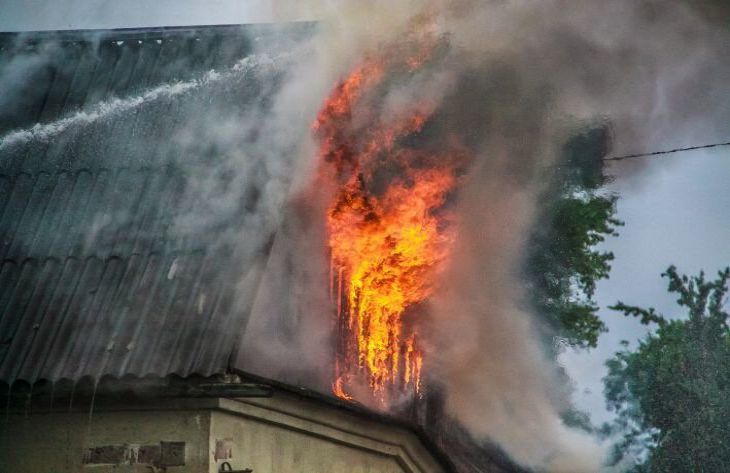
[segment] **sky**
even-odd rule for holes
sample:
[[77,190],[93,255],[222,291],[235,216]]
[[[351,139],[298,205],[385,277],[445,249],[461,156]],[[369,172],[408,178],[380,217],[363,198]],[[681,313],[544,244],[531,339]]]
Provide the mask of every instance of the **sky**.
[[[610,278],[599,283],[596,294],[602,317],[610,331],[599,339],[598,348],[590,351],[566,351],[560,359],[576,383],[575,401],[579,407],[591,413],[594,423],[609,420],[611,415],[605,409],[601,378],[606,375],[604,363],[619,348],[621,339],[633,342],[646,335],[648,329],[637,322],[604,308],[620,300],[633,305],[653,306],[669,317],[678,315],[673,297],[666,290],[666,282],[659,275],[672,263],[683,273],[693,274],[703,269],[712,274],[730,263],[730,245],[727,241],[730,230],[730,148],[718,148],[650,158],[641,172],[612,182],[608,190],[619,194],[617,217],[625,222],[618,237],[609,239],[601,248],[614,252],[615,258]],[[275,11],[270,0],[158,0],[153,2],[138,0],[113,1],[93,0],[0,0],[0,31],[108,28],[185,25],[250,23],[271,21],[282,13]],[[621,174],[619,167],[627,165],[618,161],[609,169]],[[618,154],[655,150],[632,150],[616,150]],[[703,143],[682,143],[688,145]]]
[[112,1],[106,0],[0,0],[0,31],[56,30],[61,29],[98,29],[133,27],[171,26],[250,23],[271,21],[274,14],[271,0],[157,0],[153,1],[137,0]]
[[[602,308],[600,315],[610,330],[600,338],[597,348],[589,352],[565,352],[560,360],[577,383],[576,403],[590,413],[595,422],[607,421],[610,417],[605,410],[601,379],[606,373],[603,362],[619,349],[621,339],[633,343],[647,334],[647,328],[634,319],[606,309],[618,300],[643,307],[653,306],[667,317],[683,316],[675,302],[676,297],[667,292],[667,280],[659,276],[671,264],[676,265],[680,273],[696,274],[703,269],[710,277],[730,263],[730,168],[730,148],[717,148],[646,158],[651,160],[641,174],[632,176],[630,180],[616,180],[608,189],[618,193],[617,217],[626,223],[619,230],[620,236],[608,239],[602,247],[615,255],[610,278],[599,283],[596,293],[596,301]],[[618,161],[613,168],[626,165]]]

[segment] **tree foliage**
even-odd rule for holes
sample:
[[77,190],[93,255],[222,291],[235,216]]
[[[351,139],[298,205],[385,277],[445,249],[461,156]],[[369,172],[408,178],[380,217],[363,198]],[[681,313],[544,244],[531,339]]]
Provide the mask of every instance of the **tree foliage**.
[[730,331],[728,327],[728,313],[724,308],[730,276],[730,268],[720,271],[716,279],[707,281],[703,272],[695,277],[680,276],[673,265],[662,275],[669,280],[668,290],[678,296],[677,302],[688,314],[682,319],[668,319],[654,310],[632,306],[619,302],[613,308],[656,327],[656,331],[647,336],[633,352],[625,348],[607,363],[609,374],[604,380],[606,397],[610,408],[618,413],[617,426],[624,431],[624,437],[615,447],[615,460],[632,457],[638,460],[635,471],[658,472],[730,472],[730,360]]
[[608,276],[613,253],[595,249],[608,235],[616,235],[615,228],[623,224],[615,218],[616,196],[602,193],[601,189],[608,179],[604,174],[602,158],[607,155],[610,143],[609,127],[600,126],[587,129],[570,139],[564,147],[560,163],[555,169],[543,199],[544,204],[530,246],[530,252],[526,260],[526,275],[529,282],[532,302],[552,333],[568,339],[573,345],[595,348],[599,334],[606,329],[597,314],[598,308],[593,299],[597,281]]

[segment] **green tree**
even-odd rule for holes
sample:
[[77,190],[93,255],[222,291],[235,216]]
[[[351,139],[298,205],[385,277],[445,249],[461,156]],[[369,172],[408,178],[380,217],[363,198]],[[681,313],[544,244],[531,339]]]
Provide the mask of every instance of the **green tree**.
[[551,170],[551,180],[543,197],[543,204],[530,244],[530,251],[525,264],[526,279],[529,285],[532,303],[545,322],[550,335],[558,335],[569,340],[572,345],[583,347],[595,347],[600,334],[606,327],[597,315],[598,307],[593,300],[597,281],[608,276],[613,253],[597,250],[596,246],[608,236],[617,234],[615,228],[623,224],[615,218],[616,195],[606,195],[602,188],[607,182],[602,159],[606,156],[610,148],[610,128],[603,125],[586,129],[572,137],[565,145],[558,165]]
[[630,351],[626,347],[607,363],[609,373],[604,380],[608,406],[618,414],[617,427],[624,432],[623,440],[615,446],[615,461],[632,456],[639,459],[635,471],[658,472],[696,472],[709,473],[730,471],[730,333],[728,327],[728,313],[724,307],[730,276],[730,267],[720,272],[715,280],[707,281],[703,272],[695,277],[680,276],[672,265],[662,276],[669,280],[668,290],[678,295],[677,303],[688,313],[684,319],[668,319],[651,308],[646,309],[619,302],[611,308],[640,319],[642,323],[656,327],[655,331],[642,340],[636,350]]

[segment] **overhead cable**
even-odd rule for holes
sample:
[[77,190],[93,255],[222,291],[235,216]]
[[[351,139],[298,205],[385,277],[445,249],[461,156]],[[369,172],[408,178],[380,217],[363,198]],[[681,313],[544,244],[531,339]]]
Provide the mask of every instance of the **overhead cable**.
[[603,158],[602,161],[619,161],[637,158],[653,157],[656,156],[696,150],[720,147],[730,146],[730,142],[725,142],[719,143],[701,145],[658,151],[643,153],[632,154]]

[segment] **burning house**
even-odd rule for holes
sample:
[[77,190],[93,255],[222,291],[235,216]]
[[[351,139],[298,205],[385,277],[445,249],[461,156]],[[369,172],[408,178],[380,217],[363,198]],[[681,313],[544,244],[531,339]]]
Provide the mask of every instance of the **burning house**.
[[[268,25],[0,34],[0,234],[0,397],[4,407],[0,432],[0,470],[9,472],[146,471],[361,472],[518,471],[497,448],[478,444],[446,416],[438,396],[424,392],[422,341],[417,327],[418,307],[432,292],[431,277],[448,254],[453,237],[452,192],[470,161],[468,146],[451,136],[439,137],[448,147],[415,146],[412,142],[427,125],[431,136],[439,134],[432,104],[424,101],[384,125],[374,118],[388,108],[382,84],[413,75],[425,64],[438,60],[444,46],[420,27],[398,47],[370,56],[333,87],[310,129],[318,156],[313,183],[293,190],[292,207],[282,210],[298,150],[270,130],[288,131],[272,98],[291,71],[282,66],[316,25],[304,23],[276,27]],[[320,209],[326,217],[320,239],[328,254],[321,273],[294,268],[281,243],[297,239],[291,222]],[[332,321],[329,334],[309,332],[302,314],[318,304],[301,304],[289,311],[277,295],[297,288],[293,278],[322,280],[323,299],[337,312],[314,315]],[[299,359],[290,334],[303,333],[325,358]],[[315,379],[312,368],[326,358],[328,380]],[[386,403],[394,414],[377,413]],[[299,243],[300,255],[312,251]],[[394,158],[383,166],[383,153]]]

